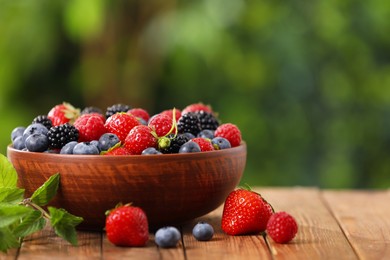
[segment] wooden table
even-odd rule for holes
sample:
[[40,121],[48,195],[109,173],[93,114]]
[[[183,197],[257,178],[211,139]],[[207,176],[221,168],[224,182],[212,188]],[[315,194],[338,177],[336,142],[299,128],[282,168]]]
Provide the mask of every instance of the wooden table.
[[[367,191],[331,190],[321,190],[314,188],[294,187],[296,188],[256,188],[274,207],[276,211],[287,211],[295,217],[299,226],[299,231],[295,239],[288,244],[275,244],[270,238],[259,235],[237,236],[228,236],[221,231],[220,222],[222,207],[199,219],[180,227],[183,234],[183,239],[175,249],[159,249],[154,242],[154,235],[150,233],[150,240],[145,248],[129,248],[117,247],[109,243],[104,233],[79,232],[79,247],[74,247],[54,235],[50,228],[25,239],[20,249],[11,250],[6,254],[0,253],[0,259],[138,259],[266,259],[390,259],[390,190]],[[192,226],[199,220],[204,220],[213,225],[216,232],[212,240],[207,242],[196,241],[191,234]]]

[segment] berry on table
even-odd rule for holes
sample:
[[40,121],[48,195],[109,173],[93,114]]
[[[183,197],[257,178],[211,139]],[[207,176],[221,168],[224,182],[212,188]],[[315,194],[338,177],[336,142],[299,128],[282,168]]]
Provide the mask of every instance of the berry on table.
[[207,241],[211,240],[214,234],[214,230],[212,226],[208,223],[204,222],[198,222],[193,228],[192,233],[195,238],[199,241]]
[[179,231],[176,227],[170,226],[159,228],[155,234],[155,241],[158,246],[163,248],[167,248],[176,247],[177,244],[181,238],[181,235]]
[[277,243],[288,243],[294,238],[298,231],[298,226],[295,219],[289,214],[285,212],[277,212],[272,215],[269,220],[267,224],[266,230],[268,235]]
[[105,129],[104,123],[105,123],[101,116],[97,115],[99,114],[91,113],[93,114],[84,114],[77,118],[73,125],[74,125],[79,132],[79,137],[78,141],[81,142],[86,142],[90,141],[97,140],[104,134],[107,132],[106,127]]
[[115,134],[119,139],[122,143],[124,143],[126,138],[130,131],[130,130],[136,126],[140,125],[139,121],[133,116],[124,112],[122,113],[117,113],[111,116],[106,120],[105,125],[104,125],[107,131],[107,132]]
[[235,125],[231,123],[227,123],[220,125],[215,131],[214,133],[215,137],[221,137],[226,138],[230,143],[232,148],[240,145],[242,139],[241,137],[241,133],[238,127]]
[[76,108],[72,105],[69,103],[63,102],[65,103],[59,104],[57,105],[50,110],[47,116],[52,121],[52,125],[55,126],[61,125],[70,122],[68,123],[73,123],[76,118],[80,115],[80,110]]
[[140,207],[136,207],[129,204],[124,205],[119,205],[114,209],[106,213],[106,217],[105,228],[108,240],[115,245],[119,246],[136,247],[140,247],[145,246],[149,238],[148,220],[146,214]]
[[65,124],[57,126],[53,126],[48,132],[47,134],[49,142],[49,148],[54,149],[60,149],[66,144],[69,142],[73,141],[77,141],[79,137],[79,133],[77,129],[72,125],[68,124],[70,123],[65,123]]

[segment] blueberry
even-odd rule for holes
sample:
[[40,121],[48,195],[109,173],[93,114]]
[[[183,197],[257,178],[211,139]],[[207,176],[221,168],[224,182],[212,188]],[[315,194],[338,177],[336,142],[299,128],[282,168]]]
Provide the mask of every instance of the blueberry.
[[22,149],[26,148],[25,143],[23,139],[23,136],[20,136],[16,137],[13,141],[13,148],[17,149],[18,150],[24,150]]
[[231,146],[230,142],[226,139],[222,137],[216,137],[211,140],[212,144],[216,150],[231,148]]
[[14,141],[16,137],[21,136],[23,136],[23,134],[26,128],[21,126],[14,128],[12,132],[11,133],[11,140]]
[[113,147],[113,146],[119,142],[120,142],[119,138],[115,134],[111,133],[105,133],[100,137],[98,143],[99,141],[99,148],[101,151],[105,151],[109,150],[109,148]]
[[199,241],[206,241],[211,240],[214,234],[214,230],[212,226],[209,224],[205,222],[198,222],[194,227],[192,231],[193,236]]
[[99,146],[99,141],[95,140],[93,140],[90,142],[93,146],[94,144],[98,149],[100,154],[101,150]]
[[195,138],[195,135],[191,134],[193,133],[186,132],[182,134],[186,136],[187,136],[189,140]]
[[192,141],[188,141],[181,146],[179,150],[179,153],[188,153],[197,152],[201,152],[201,148],[200,147],[197,143]]
[[29,152],[42,152],[47,150],[49,146],[49,141],[47,136],[41,133],[35,133],[28,136],[25,141],[25,145]]
[[198,133],[197,137],[207,138],[209,139],[213,139],[214,137],[214,131],[212,130],[205,129],[203,130],[202,131]]
[[175,247],[181,238],[181,235],[179,231],[176,227],[170,226],[159,228],[155,234],[155,241],[157,245],[163,248]]
[[26,141],[27,137],[35,133],[40,133],[46,135],[47,135],[48,131],[48,129],[43,124],[37,123],[33,123],[28,126],[23,133],[23,140]]
[[153,147],[149,147],[142,151],[141,155],[146,155],[159,154],[163,154],[155,148]]
[[97,147],[97,146],[90,142],[81,142],[74,146],[73,150],[73,154],[77,154],[82,155],[80,154],[91,155],[97,155],[99,154],[99,150]]
[[79,143],[76,141],[73,141],[69,142],[62,147],[60,151],[60,154],[73,154],[73,151],[74,147]]

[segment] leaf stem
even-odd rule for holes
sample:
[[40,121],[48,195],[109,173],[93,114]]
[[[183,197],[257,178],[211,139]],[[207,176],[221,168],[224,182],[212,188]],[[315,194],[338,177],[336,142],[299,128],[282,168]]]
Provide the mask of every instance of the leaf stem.
[[24,199],[21,203],[21,204],[32,207],[33,208],[41,212],[43,216],[44,217],[48,219],[50,219],[50,216],[43,208],[36,204],[32,202],[30,198],[26,198],[28,199]]

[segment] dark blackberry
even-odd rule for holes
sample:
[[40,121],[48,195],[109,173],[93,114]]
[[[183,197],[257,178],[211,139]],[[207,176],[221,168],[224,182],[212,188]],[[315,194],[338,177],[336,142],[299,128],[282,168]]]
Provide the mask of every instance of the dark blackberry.
[[198,117],[201,130],[207,129],[210,130],[215,130],[218,128],[219,124],[219,122],[217,118],[211,113],[210,113],[203,111],[199,111],[195,113]]
[[131,107],[127,105],[118,103],[119,104],[115,104],[109,107],[108,106],[105,114],[106,118],[108,118],[114,114],[120,112],[126,112],[131,109]]
[[103,115],[103,111],[100,108],[92,106],[88,106],[90,107],[86,107],[81,111],[81,115],[86,114],[96,113],[101,114]]
[[167,147],[159,150],[164,154],[178,153],[181,146],[185,143],[191,139],[187,136],[183,134],[179,134],[175,137],[172,137],[175,135],[171,134],[167,136],[170,140],[170,145]]
[[196,113],[190,112],[182,115],[179,119],[177,123],[178,132],[181,133],[185,133],[187,132],[193,134],[194,136],[198,136],[197,135],[201,130],[199,122],[199,119]]
[[39,115],[33,119],[32,124],[37,123],[43,124],[47,129],[50,129],[52,126],[52,122],[48,117],[47,115]]
[[51,127],[47,134],[49,141],[49,148],[54,149],[60,149],[66,144],[69,142],[78,140],[79,134],[78,130],[72,125],[68,123],[57,126]]

